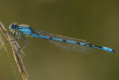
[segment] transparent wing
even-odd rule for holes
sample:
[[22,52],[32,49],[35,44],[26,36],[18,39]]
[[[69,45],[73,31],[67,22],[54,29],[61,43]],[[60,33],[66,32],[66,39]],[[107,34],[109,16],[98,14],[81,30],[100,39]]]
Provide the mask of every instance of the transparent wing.
[[[78,53],[90,52],[93,51],[93,48],[88,47],[79,45],[80,44],[75,44],[64,42],[59,41],[49,40],[49,41],[57,46],[57,47],[67,50]],[[65,40],[69,40],[77,42],[81,43],[80,42],[87,44],[90,44],[88,41],[74,38],[67,37],[59,35],[57,35],[50,33],[40,30],[38,31],[34,31],[36,34],[50,37],[61,39]]]

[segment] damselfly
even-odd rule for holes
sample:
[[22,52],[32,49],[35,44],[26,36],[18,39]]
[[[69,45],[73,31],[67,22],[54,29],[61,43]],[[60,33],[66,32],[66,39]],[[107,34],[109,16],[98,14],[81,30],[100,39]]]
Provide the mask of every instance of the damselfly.
[[56,35],[51,33],[45,32],[41,30],[36,30],[27,25],[23,25],[11,24],[9,27],[12,32],[13,35],[17,35],[18,39],[23,39],[26,43],[30,43],[28,41],[23,35],[28,35],[35,38],[41,38],[49,40],[53,43],[62,48],[69,49],[67,50],[75,51],[80,53],[81,51],[85,52],[90,50],[91,48],[100,49],[111,53],[115,53],[116,52],[112,49],[107,47],[103,47],[94,45],[89,42],[85,40],[77,39],[63,36],[59,35]]

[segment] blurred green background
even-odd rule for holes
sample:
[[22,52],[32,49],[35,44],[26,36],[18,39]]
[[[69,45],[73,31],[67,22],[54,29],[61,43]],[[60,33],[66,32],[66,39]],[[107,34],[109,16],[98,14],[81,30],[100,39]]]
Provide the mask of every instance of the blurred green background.
[[[24,63],[29,74],[29,80],[118,80],[119,78],[119,54],[118,56],[119,38],[118,36],[119,32],[119,1],[117,0],[0,0],[0,21],[2,21],[8,30],[8,26],[12,23],[16,22],[19,24],[27,24],[36,29],[41,29],[45,31],[57,34],[59,34],[71,37],[87,40],[94,43],[95,44],[110,47],[116,50],[116,54],[111,54],[107,52],[99,50],[95,50],[95,52],[86,55],[78,54],[73,54],[73,53],[58,49],[58,48],[51,44],[47,41],[43,39],[37,39],[29,37],[28,38],[29,42],[30,40],[30,45],[28,46],[24,49],[25,55],[23,58],[24,62]],[[0,80],[21,80],[21,77],[16,66],[12,53],[12,52],[10,47],[8,43],[9,52],[8,54],[2,49],[0,52]]]

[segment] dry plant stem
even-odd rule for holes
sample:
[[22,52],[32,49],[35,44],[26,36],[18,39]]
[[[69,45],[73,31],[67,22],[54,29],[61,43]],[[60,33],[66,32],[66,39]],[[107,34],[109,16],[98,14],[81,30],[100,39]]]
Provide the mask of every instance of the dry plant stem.
[[0,29],[3,34],[10,44],[12,48],[14,57],[19,70],[21,74],[23,79],[26,80],[28,80],[28,75],[25,69],[25,67],[22,60],[21,53],[23,53],[23,51],[22,51],[20,46],[10,33],[10,32],[7,31],[2,23],[0,21]]

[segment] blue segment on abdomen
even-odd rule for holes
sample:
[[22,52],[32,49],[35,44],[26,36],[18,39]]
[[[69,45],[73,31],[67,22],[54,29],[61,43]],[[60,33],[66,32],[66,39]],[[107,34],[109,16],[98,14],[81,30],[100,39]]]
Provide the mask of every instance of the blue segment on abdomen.
[[73,44],[77,44],[77,42],[68,40],[66,40],[66,42],[73,43]]
[[102,50],[108,51],[109,52],[114,53],[116,52],[112,49],[107,47],[102,47]]
[[79,43],[80,45],[85,46],[90,46],[87,44],[83,43]]
[[50,38],[50,39],[58,41],[63,41],[63,39],[54,38]]

